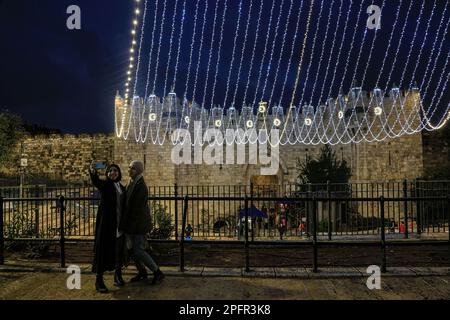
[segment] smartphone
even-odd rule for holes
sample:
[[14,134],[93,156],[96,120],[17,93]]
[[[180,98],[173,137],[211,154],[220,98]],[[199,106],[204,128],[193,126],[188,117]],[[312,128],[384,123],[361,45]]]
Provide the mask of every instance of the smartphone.
[[106,163],[102,161],[98,161],[100,162],[95,162],[94,167],[94,168],[98,170],[101,169],[105,169],[106,167]]

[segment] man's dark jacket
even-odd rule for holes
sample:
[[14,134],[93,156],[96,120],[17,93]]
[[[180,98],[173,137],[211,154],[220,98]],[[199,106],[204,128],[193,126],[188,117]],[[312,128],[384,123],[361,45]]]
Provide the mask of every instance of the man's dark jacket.
[[149,231],[151,222],[149,206],[148,205],[148,189],[142,176],[136,183],[131,193],[127,192],[127,198],[123,218],[118,228],[128,234],[140,235],[145,234]]

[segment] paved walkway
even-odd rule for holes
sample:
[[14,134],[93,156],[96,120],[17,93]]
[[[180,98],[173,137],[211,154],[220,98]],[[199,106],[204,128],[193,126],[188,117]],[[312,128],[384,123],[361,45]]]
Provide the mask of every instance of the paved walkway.
[[[180,300],[211,299],[215,300],[228,299],[236,300],[281,299],[303,300],[330,299],[378,300],[391,299],[450,299],[450,268],[401,268],[389,269],[388,273],[381,275],[381,289],[368,289],[366,283],[369,276],[364,268],[331,268],[323,269],[318,273],[312,273],[310,269],[300,268],[255,268],[248,274],[243,269],[209,268],[188,268],[183,273],[172,267],[161,268],[168,275],[160,285],[150,285],[146,283],[127,284],[123,289],[112,286],[112,274],[105,275],[105,281],[110,290],[109,294],[99,294],[94,289],[95,276],[89,272],[89,265],[80,265],[81,273],[81,290],[68,290],[66,284],[69,273],[55,265],[32,266],[31,264],[11,262],[0,267],[0,299],[139,299],[171,299]],[[132,277],[135,272],[134,268],[129,267],[123,276],[126,281]]]

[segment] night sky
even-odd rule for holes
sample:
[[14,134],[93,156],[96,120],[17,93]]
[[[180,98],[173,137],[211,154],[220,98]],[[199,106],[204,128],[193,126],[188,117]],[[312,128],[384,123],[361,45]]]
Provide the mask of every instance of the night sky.
[[[123,91],[129,56],[131,36],[130,32],[134,0],[0,0],[0,37],[2,45],[0,64],[0,109],[7,109],[22,116],[26,122],[59,129],[66,133],[96,133],[113,131],[113,104],[116,90]],[[350,14],[349,27],[354,28],[359,14],[361,15],[355,39],[355,49],[349,54],[349,45],[344,45],[339,62],[332,60],[331,67],[338,66],[336,73],[337,85],[331,86],[331,75],[324,81],[324,71],[329,55],[336,58],[338,51],[330,52],[340,1],[324,0],[322,19],[318,20],[321,1],[316,0],[303,65],[295,103],[318,103],[320,89],[312,95],[314,79],[317,73],[329,10],[332,9],[331,27],[328,38],[324,44],[325,52],[317,81],[317,87],[324,86],[334,96],[338,95],[339,85],[342,79],[344,92],[349,90],[368,15],[365,11],[372,2],[381,7],[383,0],[365,0],[362,12]],[[275,82],[275,71],[280,56],[278,46],[274,51],[272,65],[268,64],[271,45],[274,41],[274,29],[282,0],[276,0],[268,51],[263,64],[263,71],[269,70],[266,91],[263,98],[267,100],[274,85],[274,102],[278,103],[284,77],[287,72],[287,84],[281,102],[285,107],[289,104],[301,48],[297,42],[291,68],[287,69],[300,0],[294,0],[291,22],[288,26],[284,53],[281,57],[279,77]],[[198,47],[205,2],[200,0],[196,40],[194,48],[189,86],[186,90],[186,77],[188,69],[196,0],[186,0],[186,14],[175,90],[179,97],[187,91],[187,98],[192,99],[195,69],[198,57]],[[446,1],[438,0],[427,38],[424,44],[426,22],[420,23],[404,82],[403,89],[413,80],[421,83]],[[242,15],[234,65],[229,86],[228,105],[238,84],[236,102],[241,106],[247,80],[256,27],[256,23],[250,24],[240,79],[237,84],[237,68],[243,43],[243,34],[250,4],[247,0],[242,3]],[[214,102],[223,106],[236,26],[237,14],[240,0],[229,0]],[[362,89],[373,89],[386,51],[399,1],[387,1],[382,18],[382,27],[377,35],[371,60]],[[167,0],[167,10],[156,81],[155,95],[161,96],[169,91],[173,77],[180,22],[179,16],[176,21],[172,60],[168,74],[168,86],[164,87],[172,19],[175,0]],[[202,102],[204,89],[207,85],[207,95],[211,94],[218,49],[218,40],[214,43],[209,80],[205,82],[210,42],[213,25],[213,14],[217,1],[209,1],[208,19],[205,25],[205,35],[195,96],[197,101]],[[399,82],[416,26],[413,22],[419,15],[422,0],[414,0],[396,61],[396,66],[387,87]],[[263,0],[264,10],[261,21],[260,39],[258,43],[246,101],[250,103],[255,95],[257,76],[262,57],[272,1]],[[155,1],[149,1],[147,25],[145,32],[141,67],[137,89],[139,96],[144,94],[155,7]],[[381,75],[380,87],[384,89],[404,22],[409,1],[404,1],[384,71]],[[440,75],[450,69],[444,67],[450,47],[448,32],[435,68],[439,70],[431,80],[431,92],[443,90],[443,86],[436,88]],[[361,85],[375,31],[367,31],[359,67],[356,71],[356,84]],[[82,30],[67,30],[67,7],[75,4],[81,8]],[[298,39],[303,39],[310,0],[304,0]],[[281,43],[290,0],[284,0],[283,10],[278,37],[274,42]],[[342,21],[337,33],[336,48],[341,44],[344,18],[349,9],[350,0],[344,0]],[[155,68],[157,44],[163,0],[159,0],[159,12],[152,67]],[[423,20],[429,20],[434,0],[425,0]],[[446,12],[437,44],[443,39],[443,30],[450,17],[450,6]],[[320,24],[315,51],[311,60],[311,47],[318,22]],[[449,103],[450,97],[447,89],[443,95],[439,108],[440,111]],[[253,0],[252,17],[256,20],[261,0]],[[423,42],[423,52],[415,76],[411,75]],[[260,99],[266,74],[263,73],[256,101]],[[349,57],[349,76],[343,77],[345,61]],[[219,18],[222,12],[224,0],[219,0]],[[184,0],[178,0],[179,15]],[[311,64],[308,82],[306,78],[308,64]],[[359,8],[359,1],[354,1],[353,10]],[[345,35],[351,41],[352,30]],[[299,101],[304,88],[304,100]],[[436,60],[437,48],[432,61]],[[216,41],[219,35],[217,26]]]

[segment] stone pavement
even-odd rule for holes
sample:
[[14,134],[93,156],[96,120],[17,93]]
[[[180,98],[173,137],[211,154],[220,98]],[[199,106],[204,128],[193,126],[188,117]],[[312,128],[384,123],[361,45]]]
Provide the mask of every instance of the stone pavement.
[[[167,276],[160,285],[150,285],[144,282],[128,284],[122,288],[114,287],[112,273],[105,274],[105,282],[110,290],[109,294],[101,294],[94,291],[95,276],[90,271],[90,265],[80,265],[81,273],[81,290],[68,290],[66,284],[69,274],[57,265],[34,265],[22,262],[9,262],[0,268],[0,299],[14,300],[18,299],[35,300],[95,300],[99,299],[142,300],[198,300],[221,300],[225,299],[238,300],[270,300],[274,299],[293,300],[341,299],[360,300],[410,299],[424,300],[435,299],[446,300],[450,299],[450,268],[389,268],[387,273],[381,275],[381,290],[368,290],[366,283],[369,276],[366,272],[366,268],[325,268],[316,273],[307,268],[253,268],[248,274],[242,268],[220,268],[186,267],[186,272],[180,272],[177,267],[161,267]],[[137,272],[133,267],[128,267],[123,275],[126,282]]]

